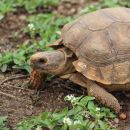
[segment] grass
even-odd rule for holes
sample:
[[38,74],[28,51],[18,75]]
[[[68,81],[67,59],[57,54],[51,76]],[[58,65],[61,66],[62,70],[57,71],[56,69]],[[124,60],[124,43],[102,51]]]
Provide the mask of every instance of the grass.
[[6,126],[7,117],[5,116],[0,116],[0,130],[9,130]]
[[103,8],[105,8],[120,7],[121,6],[125,7],[130,8],[130,1],[128,0],[100,0],[100,2],[95,3],[88,6],[80,12],[82,13],[80,14],[89,13]]
[[[66,101],[70,102],[72,106],[71,109],[65,108],[57,112],[43,112],[36,116],[32,116],[31,118],[24,120],[20,121],[17,125],[15,129],[20,130],[116,130],[116,129],[118,125],[113,120],[117,118],[117,117],[110,109],[103,107],[99,106],[95,101],[95,97],[85,96],[76,97],[72,95],[69,95],[65,97],[65,101]],[[0,116],[0,129],[3,130],[10,130],[6,126],[7,117]]]
[[27,120],[22,120],[24,121],[19,122],[17,126],[18,130],[34,130],[32,129],[39,130],[45,129],[50,130],[92,130],[116,130],[117,124],[113,125],[110,125],[112,119],[116,118],[116,115],[107,108],[103,107],[99,107],[95,102],[94,99],[96,98],[87,96],[75,97],[71,95],[65,97],[65,100],[70,102],[72,104],[72,108],[71,109],[65,108],[58,112],[51,113],[49,112],[44,112],[37,116],[34,116]]
[[[56,19],[54,14],[53,13],[51,14],[44,14],[32,15],[28,17],[27,21],[29,22],[28,26],[24,29],[25,32],[30,34],[31,39],[31,43],[29,44],[24,44],[17,49],[16,51],[12,52],[7,52],[0,54],[0,68],[2,72],[4,72],[11,68],[16,69],[23,70],[27,70],[25,71],[30,72],[29,59],[32,54],[38,50],[41,51],[50,50],[47,47],[48,44],[53,42],[57,39],[58,39],[60,33],[60,29],[63,25],[71,20],[71,18],[69,17],[66,18],[62,17],[58,18],[60,19]],[[40,40],[36,40],[35,37],[37,34],[40,38]],[[53,22],[54,21],[56,22]]]
[[37,7],[41,7],[41,8],[49,6],[56,6],[59,2],[61,0],[52,0],[54,1],[50,0],[9,0],[11,1],[5,0],[1,0],[0,3],[0,8],[1,6],[0,11],[0,19],[4,18],[5,14],[11,11],[15,11],[18,7],[23,7],[28,13],[32,13],[36,11]]

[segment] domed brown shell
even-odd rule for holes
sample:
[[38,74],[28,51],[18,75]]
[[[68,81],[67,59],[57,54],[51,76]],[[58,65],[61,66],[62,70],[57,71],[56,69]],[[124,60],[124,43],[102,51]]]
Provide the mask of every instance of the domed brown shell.
[[102,9],[98,11],[91,13],[85,15],[80,17],[76,20],[64,26],[62,32],[63,44],[74,52],[78,58],[78,60],[73,63],[77,71],[81,72],[83,75],[89,79],[105,84],[124,84],[130,82],[130,9],[122,7],[115,7],[117,8]]

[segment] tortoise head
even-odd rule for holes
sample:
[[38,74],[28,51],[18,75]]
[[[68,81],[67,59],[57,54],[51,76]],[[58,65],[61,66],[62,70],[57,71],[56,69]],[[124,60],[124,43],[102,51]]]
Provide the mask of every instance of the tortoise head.
[[63,75],[67,73],[71,73],[74,69],[73,65],[72,64],[72,63],[74,59],[70,54],[71,51],[71,53],[72,54],[71,50],[70,52],[69,50],[69,54],[68,56],[68,52],[67,50],[67,54],[65,50],[60,49],[60,50],[49,51],[45,52],[39,52],[33,55],[32,56],[30,59],[30,63],[32,67],[33,68],[40,72],[49,73],[49,74],[58,75]]

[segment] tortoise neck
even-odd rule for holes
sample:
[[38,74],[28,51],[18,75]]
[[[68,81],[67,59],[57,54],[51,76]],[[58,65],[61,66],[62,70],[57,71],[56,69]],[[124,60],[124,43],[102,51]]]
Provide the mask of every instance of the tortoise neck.
[[69,49],[64,47],[65,48],[57,49],[62,52],[63,52],[65,57],[64,64],[62,67],[61,73],[59,75],[69,74],[75,72],[76,71],[75,68],[72,63],[77,59],[73,52]]

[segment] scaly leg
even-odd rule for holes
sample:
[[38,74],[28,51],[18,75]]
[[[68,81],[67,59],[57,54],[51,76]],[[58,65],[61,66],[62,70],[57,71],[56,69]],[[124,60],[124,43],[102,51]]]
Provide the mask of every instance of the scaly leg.
[[108,92],[103,88],[98,85],[94,82],[89,80],[87,83],[88,88],[87,86],[88,94],[88,95],[93,96],[97,99],[96,100],[100,102],[104,105],[111,108],[112,109],[117,113],[119,113],[121,108],[121,107],[118,101],[112,94]]
[[43,88],[46,77],[46,74],[45,74],[42,72],[37,71],[33,69],[30,76],[29,85],[28,84],[29,88],[30,88],[34,90],[37,90],[41,88],[41,85]]
[[86,78],[81,74],[77,72],[78,73],[74,73],[67,75],[61,77],[64,78],[68,78],[75,83],[76,83],[83,87],[86,87],[88,92],[88,95],[93,96],[94,96],[97,101],[106,106],[112,109],[117,113],[119,113],[121,108],[120,105],[118,101],[113,95],[108,92],[103,88],[98,85],[93,81],[90,80]]

